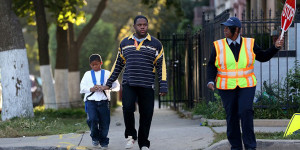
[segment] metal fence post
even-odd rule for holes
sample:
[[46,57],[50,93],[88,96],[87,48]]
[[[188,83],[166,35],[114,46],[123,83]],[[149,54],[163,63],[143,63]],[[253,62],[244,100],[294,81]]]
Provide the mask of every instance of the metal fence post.
[[173,69],[172,75],[173,73],[173,103],[175,111],[177,109],[176,102],[177,97],[178,93],[179,92],[175,90],[177,89],[176,82],[176,73],[177,67],[175,55],[176,51],[176,40],[175,36],[176,37],[175,33],[173,33],[172,38],[172,63],[173,61],[172,65]]

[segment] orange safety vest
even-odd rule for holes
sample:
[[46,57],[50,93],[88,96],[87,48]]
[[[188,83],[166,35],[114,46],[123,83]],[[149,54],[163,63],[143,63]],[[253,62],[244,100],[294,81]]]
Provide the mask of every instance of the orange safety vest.
[[226,43],[226,38],[215,41],[214,40],[214,44],[216,52],[216,58],[215,65],[217,68],[216,87],[219,89],[224,89],[222,90],[230,89],[234,89],[238,86],[241,88],[252,87],[256,86],[257,81],[254,72],[255,55],[253,51],[254,42],[254,38],[243,38],[242,36],[242,43],[241,48],[239,54],[238,62],[236,62],[234,55],[231,50],[227,42]]

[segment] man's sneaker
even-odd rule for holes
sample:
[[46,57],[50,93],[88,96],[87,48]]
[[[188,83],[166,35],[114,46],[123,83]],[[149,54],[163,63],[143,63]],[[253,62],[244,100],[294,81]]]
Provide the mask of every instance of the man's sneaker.
[[92,145],[94,146],[98,146],[99,145],[99,141],[92,141]]
[[145,146],[144,146],[140,149],[143,150],[149,150],[149,148]]
[[125,146],[126,149],[130,149],[133,148],[135,140],[134,142],[134,139],[131,137],[133,136],[128,136],[127,140],[126,138],[127,142]]

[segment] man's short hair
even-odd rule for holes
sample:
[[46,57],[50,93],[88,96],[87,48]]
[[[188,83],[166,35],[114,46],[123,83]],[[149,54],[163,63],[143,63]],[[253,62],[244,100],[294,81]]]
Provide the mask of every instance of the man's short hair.
[[137,15],[139,16],[136,16],[134,20],[134,24],[136,24],[137,19],[138,19],[142,18],[146,20],[148,24],[148,20],[145,16],[141,15]]
[[102,62],[102,59],[100,55],[98,54],[92,54],[91,56],[90,54],[89,61],[90,63],[96,60],[97,61]]

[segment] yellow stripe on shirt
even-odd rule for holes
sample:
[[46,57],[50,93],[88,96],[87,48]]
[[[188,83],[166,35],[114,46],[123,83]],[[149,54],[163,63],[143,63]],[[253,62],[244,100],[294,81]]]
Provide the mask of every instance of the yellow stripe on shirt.
[[166,66],[164,54],[163,55],[162,69],[162,81],[166,81],[167,75],[166,70]]

